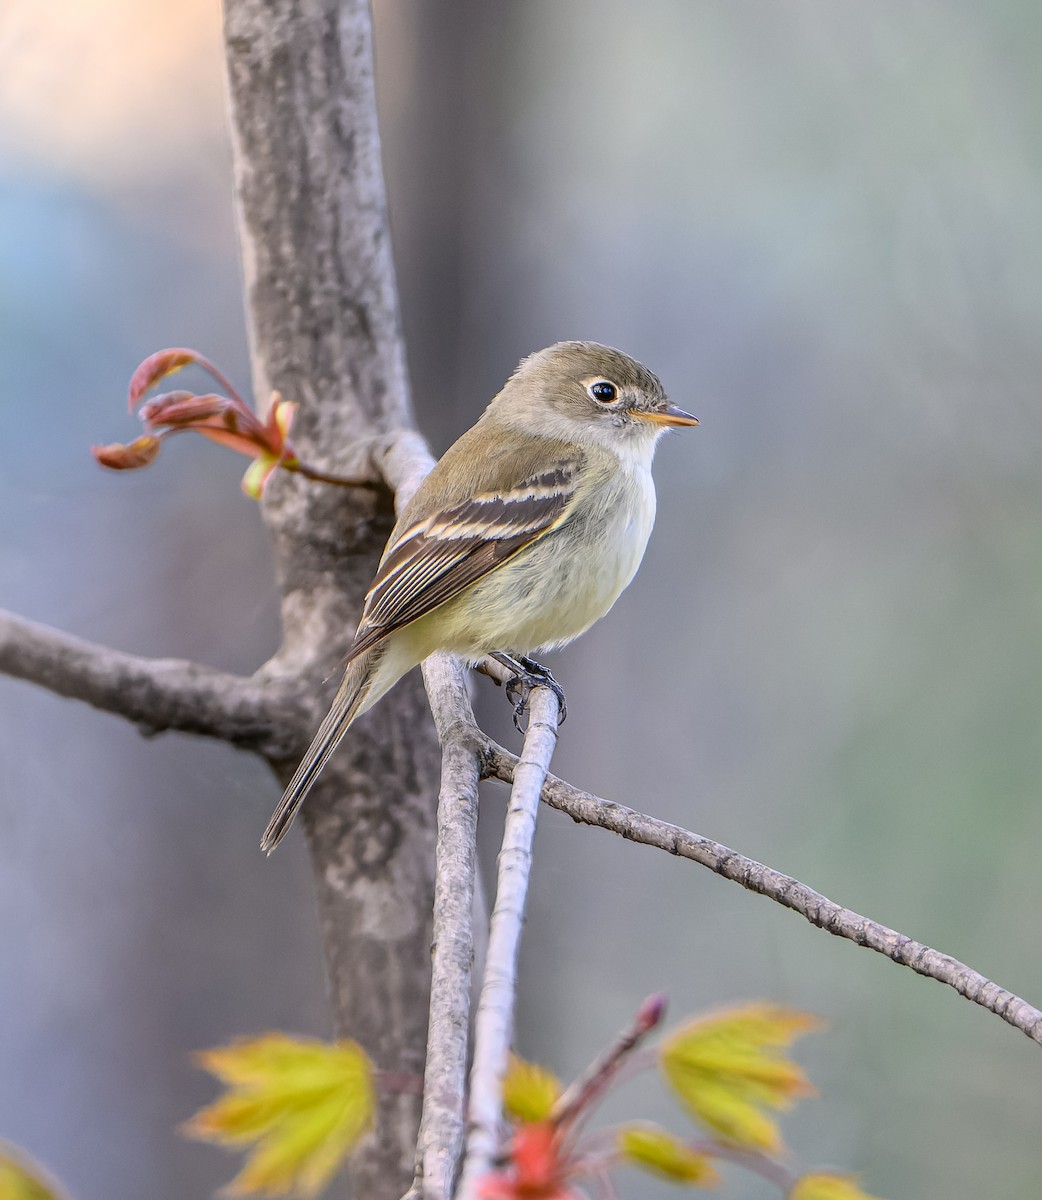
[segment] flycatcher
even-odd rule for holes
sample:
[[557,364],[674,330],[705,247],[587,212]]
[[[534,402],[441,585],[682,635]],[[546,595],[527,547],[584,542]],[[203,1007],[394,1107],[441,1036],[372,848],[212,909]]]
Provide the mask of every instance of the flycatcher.
[[639,567],[653,524],[657,500],[650,470],[657,441],[670,426],[697,426],[698,420],[670,403],[658,378],[641,363],[615,349],[590,342],[561,342],[525,358],[473,427],[451,446],[419,487],[392,532],[368,594],[336,698],[264,833],[261,848],[270,853],[279,842],[329,757],[355,718],[375,704],[402,676],[436,650],[452,653],[472,663],[495,651],[519,658],[568,644],[608,612]]

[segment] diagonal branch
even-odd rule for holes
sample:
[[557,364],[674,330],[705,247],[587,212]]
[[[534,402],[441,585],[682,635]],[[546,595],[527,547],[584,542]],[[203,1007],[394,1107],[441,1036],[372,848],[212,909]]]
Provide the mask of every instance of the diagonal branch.
[[[23,679],[128,719],[149,732],[178,730],[221,739],[275,761],[293,759],[306,743],[310,718],[291,678],[242,677],[183,660],[142,658],[78,639],[9,613],[0,612],[0,673]],[[611,830],[632,841],[651,845],[694,861],[799,913],[815,926],[869,948],[949,986],[1042,1044],[1042,1012],[960,961],[837,904],[797,880],[702,836],[597,797],[550,775],[543,789],[543,800],[579,821]],[[443,673],[452,669],[444,663],[428,681],[435,718],[457,743],[467,730],[477,738],[474,747],[484,746],[485,776],[512,782],[516,757],[488,740],[465,717],[448,715],[461,703],[461,686]],[[404,429],[375,443],[371,461],[395,491],[399,508],[406,502],[433,462],[420,436]],[[486,660],[481,669],[500,681],[506,676],[499,664]],[[436,697],[431,686],[434,679],[442,679]],[[461,764],[467,754],[456,749]]]
[[44,625],[0,611],[0,673],[37,684],[63,697],[85,701],[97,708],[126,718],[150,733],[175,730],[216,738],[274,759],[294,757],[306,741],[306,714],[287,685],[232,674],[192,662],[175,659],[155,659],[129,654],[67,635]]
[[[991,1011],[1042,1046],[1042,1012],[958,960],[831,901],[798,880],[732,850],[722,844],[579,789],[554,776],[549,776],[542,790],[542,800],[578,822],[607,829],[631,841],[649,845],[696,862],[751,891],[759,893],[796,912],[818,928],[876,951],[920,974],[951,986],[962,996]],[[519,759],[503,748],[491,742],[486,756],[485,777],[512,782],[519,767]]]

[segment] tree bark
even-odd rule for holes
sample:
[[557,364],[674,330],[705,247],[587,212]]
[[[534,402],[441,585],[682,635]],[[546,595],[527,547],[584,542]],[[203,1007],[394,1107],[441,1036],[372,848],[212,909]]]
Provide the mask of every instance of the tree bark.
[[[367,0],[225,0],[225,27],[239,221],[255,392],[261,406],[273,389],[300,405],[292,436],[303,458],[326,470],[365,472],[375,440],[412,425],[389,233],[373,86],[370,12]],[[440,752],[417,672],[356,725],[309,798],[302,820],[313,864],[336,1030],[359,1040],[384,1069],[419,1072],[423,1070],[430,968],[434,827]],[[364,596],[392,522],[390,496],[373,470],[374,489],[334,489],[280,473],[268,490],[263,513],[273,537],[282,596],[283,644],[265,671],[269,678],[305,673],[312,680],[315,724],[330,701]],[[355,1194],[370,1200],[401,1196],[412,1171],[418,1115],[417,1097],[383,1100],[378,1135],[352,1165]],[[284,778],[295,763],[275,764]]]

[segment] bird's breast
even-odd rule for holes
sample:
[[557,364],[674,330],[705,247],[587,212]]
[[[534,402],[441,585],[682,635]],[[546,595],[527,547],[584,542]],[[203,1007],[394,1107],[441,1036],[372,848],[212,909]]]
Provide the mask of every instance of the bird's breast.
[[655,494],[649,471],[621,471],[581,492],[568,519],[468,590],[452,607],[453,650],[473,658],[494,649],[526,654],[566,644],[607,613],[637,571],[649,538],[655,515]]

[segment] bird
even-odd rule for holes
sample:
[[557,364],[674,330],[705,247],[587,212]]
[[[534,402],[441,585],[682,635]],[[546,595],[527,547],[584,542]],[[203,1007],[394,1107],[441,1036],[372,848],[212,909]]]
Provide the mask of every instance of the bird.
[[697,426],[699,420],[671,403],[658,377],[640,362],[617,349],[590,341],[562,341],[525,357],[474,425],[444,453],[416,491],[394,526],[367,596],[336,697],[264,832],[260,847],[269,854],[279,844],[326,762],[356,718],[373,706],[401,677],[435,651],[449,652],[473,664],[492,654],[511,667],[525,697],[533,683],[550,683],[563,706],[563,695],[548,671],[528,656],[568,644],[608,612],[633,577],[643,557],[655,517],[656,498],[651,469],[657,442],[670,427]]

